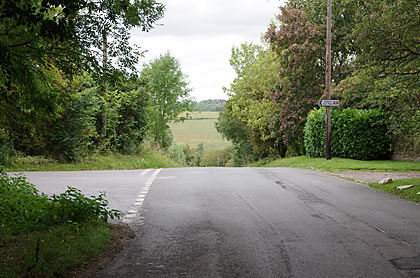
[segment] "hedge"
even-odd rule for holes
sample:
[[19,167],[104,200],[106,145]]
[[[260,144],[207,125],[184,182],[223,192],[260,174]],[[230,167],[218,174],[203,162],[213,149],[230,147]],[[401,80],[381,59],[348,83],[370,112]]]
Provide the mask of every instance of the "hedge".
[[[379,110],[368,110],[346,109],[340,111],[337,109],[332,109],[331,116],[331,148],[332,156],[362,160],[387,159],[391,151],[391,137],[388,131],[386,116]],[[304,141],[306,153],[309,157],[325,157],[325,143],[326,139],[325,130],[325,108],[321,108],[310,111],[304,131]]]

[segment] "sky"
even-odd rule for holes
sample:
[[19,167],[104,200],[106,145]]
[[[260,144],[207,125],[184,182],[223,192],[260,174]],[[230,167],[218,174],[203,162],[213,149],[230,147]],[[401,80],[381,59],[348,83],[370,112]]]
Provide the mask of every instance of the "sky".
[[158,22],[152,30],[147,33],[137,30],[133,30],[131,41],[147,51],[141,63],[149,62],[168,51],[180,61],[181,69],[187,75],[191,90],[190,95],[198,101],[209,99],[228,99],[222,88],[228,87],[235,77],[235,73],[229,63],[232,47],[245,42],[261,43],[261,37],[277,14],[280,6],[284,1],[278,0],[160,0],[166,7],[164,18]]

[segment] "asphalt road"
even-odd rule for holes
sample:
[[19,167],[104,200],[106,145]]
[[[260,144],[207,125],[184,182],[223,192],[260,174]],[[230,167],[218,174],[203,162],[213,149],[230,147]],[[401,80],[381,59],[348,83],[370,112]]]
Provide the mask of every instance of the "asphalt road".
[[407,277],[420,277],[420,207],[416,204],[375,190],[361,184],[309,170],[281,168],[185,168],[160,170],[76,172],[27,173],[28,178],[46,193],[59,192],[66,185],[79,185],[85,193],[94,194],[100,190],[107,191],[111,206],[128,213],[124,221],[130,225],[137,235],[129,245],[98,273],[96,277]]

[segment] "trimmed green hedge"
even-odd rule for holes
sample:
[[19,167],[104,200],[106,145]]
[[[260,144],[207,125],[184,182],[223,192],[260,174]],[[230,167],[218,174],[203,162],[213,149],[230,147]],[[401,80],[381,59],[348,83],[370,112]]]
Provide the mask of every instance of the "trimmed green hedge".
[[[346,109],[340,111],[337,109],[332,109],[331,116],[331,146],[332,156],[362,160],[387,159],[391,150],[391,137],[389,134],[385,115],[379,110],[368,110]],[[309,114],[305,128],[304,140],[306,153],[310,157],[325,157],[325,143],[326,139],[325,130],[325,108],[312,110]]]

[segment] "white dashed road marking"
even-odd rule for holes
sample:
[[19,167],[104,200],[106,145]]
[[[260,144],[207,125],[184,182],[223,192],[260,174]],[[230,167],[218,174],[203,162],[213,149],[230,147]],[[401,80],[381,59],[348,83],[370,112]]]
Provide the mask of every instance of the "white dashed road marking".
[[145,175],[153,169],[148,169],[144,171],[138,176],[144,176]]
[[[160,169],[156,169],[146,182],[142,188],[136,199],[136,201],[132,207],[132,209],[127,212],[122,221],[124,223],[130,223],[132,222],[134,218],[136,218],[137,214],[141,208],[150,188],[150,187],[158,174],[162,170]],[[144,219],[143,217],[139,217],[139,225],[143,225],[144,223]],[[140,176],[142,176],[149,172],[152,169],[149,169],[141,173]]]

